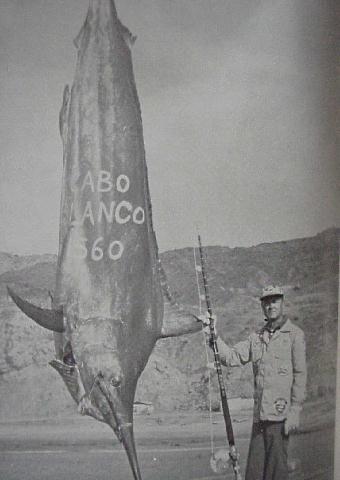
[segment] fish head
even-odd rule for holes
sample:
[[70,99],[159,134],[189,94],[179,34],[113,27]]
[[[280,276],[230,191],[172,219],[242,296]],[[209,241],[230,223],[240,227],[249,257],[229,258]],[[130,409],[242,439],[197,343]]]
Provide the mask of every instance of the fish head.
[[71,326],[68,333],[74,357],[80,371],[85,389],[88,391],[92,388],[96,378],[103,378],[108,385],[120,387],[124,378],[123,371],[126,370],[126,362],[122,351],[120,350],[119,345],[122,341],[123,328],[110,318],[104,318],[100,317],[84,319],[71,317],[66,320],[67,325]]
[[126,340],[126,329],[123,324],[110,318],[96,317],[84,319],[69,314],[65,321],[66,329],[64,335],[70,339],[74,356],[84,390],[84,399],[98,410],[105,421],[113,430],[125,449],[130,463],[133,475],[136,480],[141,480],[134,439],[133,428],[133,405],[136,387],[139,374],[136,370],[135,358],[129,355]]

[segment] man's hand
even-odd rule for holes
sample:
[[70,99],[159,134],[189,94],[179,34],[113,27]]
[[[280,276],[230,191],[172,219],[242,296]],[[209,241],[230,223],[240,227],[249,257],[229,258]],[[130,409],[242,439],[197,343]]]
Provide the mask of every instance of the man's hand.
[[217,319],[215,316],[210,316],[209,312],[206,312],[205,314],[198,317],[201,322],[202,322],[203,330],[206,335],[210,337],[210,323],[211,319],[213,320],[214,324],[215,335],[217,335],[216,325]]
[[300,424],[300,412],[301,408],[297,406],[292,406],[289,412],[285,421],[284,427],[285,435],[289,435],[289,433],[298,429]]

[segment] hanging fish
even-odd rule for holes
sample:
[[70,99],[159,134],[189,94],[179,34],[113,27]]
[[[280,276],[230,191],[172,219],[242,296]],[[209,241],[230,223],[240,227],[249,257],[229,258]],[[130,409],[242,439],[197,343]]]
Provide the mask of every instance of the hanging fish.
[[9,294],[20,309],[40,325],[55,332],[56,359],[50,363],[60,374],[81,412],[108,424],[125,447],[135,480],[141,480],[133,437],[133,404],[137,382],[158,339],[199,330],[200,324],[195,316],[180,309],[172,299],[166,284],[165,275],[160,264],[153,225],[144,148],[141,113],[134,79],[130,49],[135,39],[118,18],[113,0],[91,0],[85,23],[74,43],[78,51],[76,71],[72,88],[66,87],[60,117],[60,131],[63,143],[63,170],[58,258],[55,290],[51,310],[42,309],[22,299],[9,288]]

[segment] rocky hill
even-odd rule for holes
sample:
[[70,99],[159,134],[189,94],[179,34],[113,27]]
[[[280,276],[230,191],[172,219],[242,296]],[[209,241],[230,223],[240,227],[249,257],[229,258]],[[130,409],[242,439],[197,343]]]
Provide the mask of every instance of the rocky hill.
[[[248,248],[206,247],[212,304],[217,315],[219,333],[229,344],[244,338],[263,322],[258,297],[263,285],[270,283],[282,285],[287,293],[286,306],[289,314],[306,332],[308,365],[308,399],[324,398],[332,404],[335,399],[338,292],[338,249],[339,229],[330,229],[314,237],[260,245]],[[14,287],[22,296],[41,306],[50,306],[49,290],[53,292],[55,279],[56,257],[52,255],[32,256],[23,257],[0,252],[0,310],[1,314],[0,333],[0,420],[62,416],[75,411],[75,406],[69,397],[57,373],[48,366],[48,361],[54,357],[53,335],[37,326],[22,314],[7,296],[6,285]],[[164,410],[200,408],[206,409],[208,404],[208,375],[206,353],[201,333],[174,339],[163,340],[158,343],[140,380],[136,400],[153,402],[156,409]],[[193,310],[198,311],[199,302],[193,249],[189,248],[165,252],[161,256],[171,289],[178,302]],[[253,394],[250,368],[234,369],[227,371],[228,390],[233,397],[249,397]],[[218,405],[217,382],[213,379],[213,403]]]

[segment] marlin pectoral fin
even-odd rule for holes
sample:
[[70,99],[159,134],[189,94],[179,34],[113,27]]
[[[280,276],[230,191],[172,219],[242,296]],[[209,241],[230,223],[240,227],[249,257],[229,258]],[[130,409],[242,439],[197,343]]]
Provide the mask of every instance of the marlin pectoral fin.
[[164,315],[163,326],[161,332],[161,338],[175,337],[187,334],[195,333],[201,330],[201,323],[197,317],[193,314],[184,310],[177,305],[171,304],[165,301],[164,304]]
[[198,318],[198,317],[179,306],[173,297],[168,284],[166,274],[159,259],[158,261],[158,268],[164,303],[164,309],[163,324],[160,338],[164,338],[180,336],[184,334],[196,333],[197,331],[201,330],[201,323]]
[[47,329],[52,331],[61,333],[64,331],[63,316],[62,312],[60,311],[45,309],[36,306],[24,300],[16,294],[8,287],[7,288],[8,293],[14,302],[22,311],[24,313],[38,324],[43,327]]

